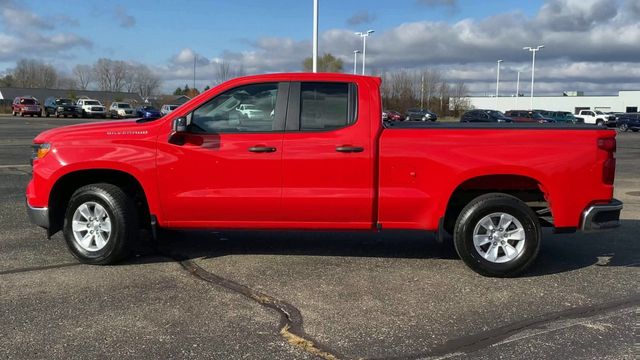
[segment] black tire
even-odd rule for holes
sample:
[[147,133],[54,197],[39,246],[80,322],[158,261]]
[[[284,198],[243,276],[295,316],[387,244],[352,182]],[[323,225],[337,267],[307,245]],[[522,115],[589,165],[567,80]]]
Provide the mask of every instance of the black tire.
[[603,120],[601,119],[597,119],[596,124],[598,126],[604,126],[605,124]]
[[[454,242],[456,251],[462,260],[474,271],[484,276],[497,277],[512,277],[517,275],[527,268],[535,259],[539,251],[541,232],[537,216],[532,209],[519,199],[510,195],[499,193],[491,193],[477,197],[464,207],[457,219],[454,229]],[[494,213],[504,213],[510,215],[519,221],[524,231],[525,239],[521,252],[513,259],[502,263],[492,262],[484,258],[475,247],[473,238],[475,228],[484,217]]]
[[637,132],[640,130],[636,129],[632,129],[632,132]]
[[84,109],[80,112],[82,112],[82,117],[86,118],[87,116],[87,114],[85,110]]
[[45,109],[44,113],[45,117],[49,117],[50,116],[49,112]]
[[[75,191],[70,200],[66,211],[63,231],[66,242],[72,254],[80,261],[87,264],[106,265],[115,263],[126,257],[137,239],[138,233],[138,215],[133,202],[124,192],[121,188],[111,184],[100,183],[84,186]],[[111,232],[103,248],[95,251],[89,251],[84,248],[76,241],[72,227],[73,215],[79,207],[88,202],[97,203],[104,208],[111,221]]]

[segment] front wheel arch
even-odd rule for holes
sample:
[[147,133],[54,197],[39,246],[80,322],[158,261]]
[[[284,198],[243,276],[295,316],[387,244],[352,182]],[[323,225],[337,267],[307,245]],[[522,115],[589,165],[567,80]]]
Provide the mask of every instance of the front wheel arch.
[[51,236],[61,230],[62,230],[66,208],[72,195],[75,191],[83,186],[98,183],[107,183],[121,188],[129,196],[133,199],[137,212],[139,220],[139,224],[143,227],[148,227],[151,221],[151,216],[146,194],[143,187],[136,177],[124,171],[109,169],[101,169],[97,170],[84,170],[71,172],[60,177],[55,183],[51,189],[48,202],[49,212],[49,224],[48,235]]

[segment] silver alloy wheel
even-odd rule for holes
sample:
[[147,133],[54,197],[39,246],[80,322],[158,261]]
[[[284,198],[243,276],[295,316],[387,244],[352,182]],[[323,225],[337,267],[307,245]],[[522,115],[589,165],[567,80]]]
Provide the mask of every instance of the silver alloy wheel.
[[506,213],[498,212],[487,215],[481,219],[476,225],[473,232],[473,241],[476,251],[486,260],[493,263],[505,263],[515,259],[523,252],[526,238],[524,228],[518,219]]
[[619,128],[619,130],[623,132],[627,132],[628,130],[628,126],[625,122],[625,124],[621,124]]
[[103,206],[95,202],[86,202],[77,207],[73,215],[72,222],[72,229],[75,241],[78,246],[84,250],[92,252],[98,251],[105,247],[109,240],[112,229],[109,215]]

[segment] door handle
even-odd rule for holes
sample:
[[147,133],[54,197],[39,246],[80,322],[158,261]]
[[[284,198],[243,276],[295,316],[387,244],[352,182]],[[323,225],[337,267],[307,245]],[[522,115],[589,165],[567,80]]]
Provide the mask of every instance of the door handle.
[[346,145],[344,145],[336,147],[336,151],[338,152],[351,153],[355,153],[364,151],[364,148],[362,147]]
[[261,146],[254,146],[247,149],[251,152],[258,153],[268,153],[275,152],[277,149],[275,147]]

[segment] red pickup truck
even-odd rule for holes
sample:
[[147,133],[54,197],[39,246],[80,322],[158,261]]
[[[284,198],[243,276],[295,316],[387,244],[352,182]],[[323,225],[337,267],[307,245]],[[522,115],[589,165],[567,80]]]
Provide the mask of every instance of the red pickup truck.
[[618,226],[622,203],[612,198],[616,151],[615,131],[586,125],[494,124],[382,122],[379,78],[338,74],[293,73],[252,76],[231,80],[200,95],[162,118],[101,122],[56,128],[34,138],[33,175],[26,191],[28,213],[35,224],[48,229],[48,237],[61,230],[72,253],[84,263],[109,264],[124,258],[142,226],[155,234],[155,229],[342,229],[378,231],[382,229],[417,229],[437,233],[440,240],[451,234],[458,255],[475,271],[486,276],[513,276],[527,267],[536,257],[540,244],[541,226],[551,226],[558,232],[601,229]]

